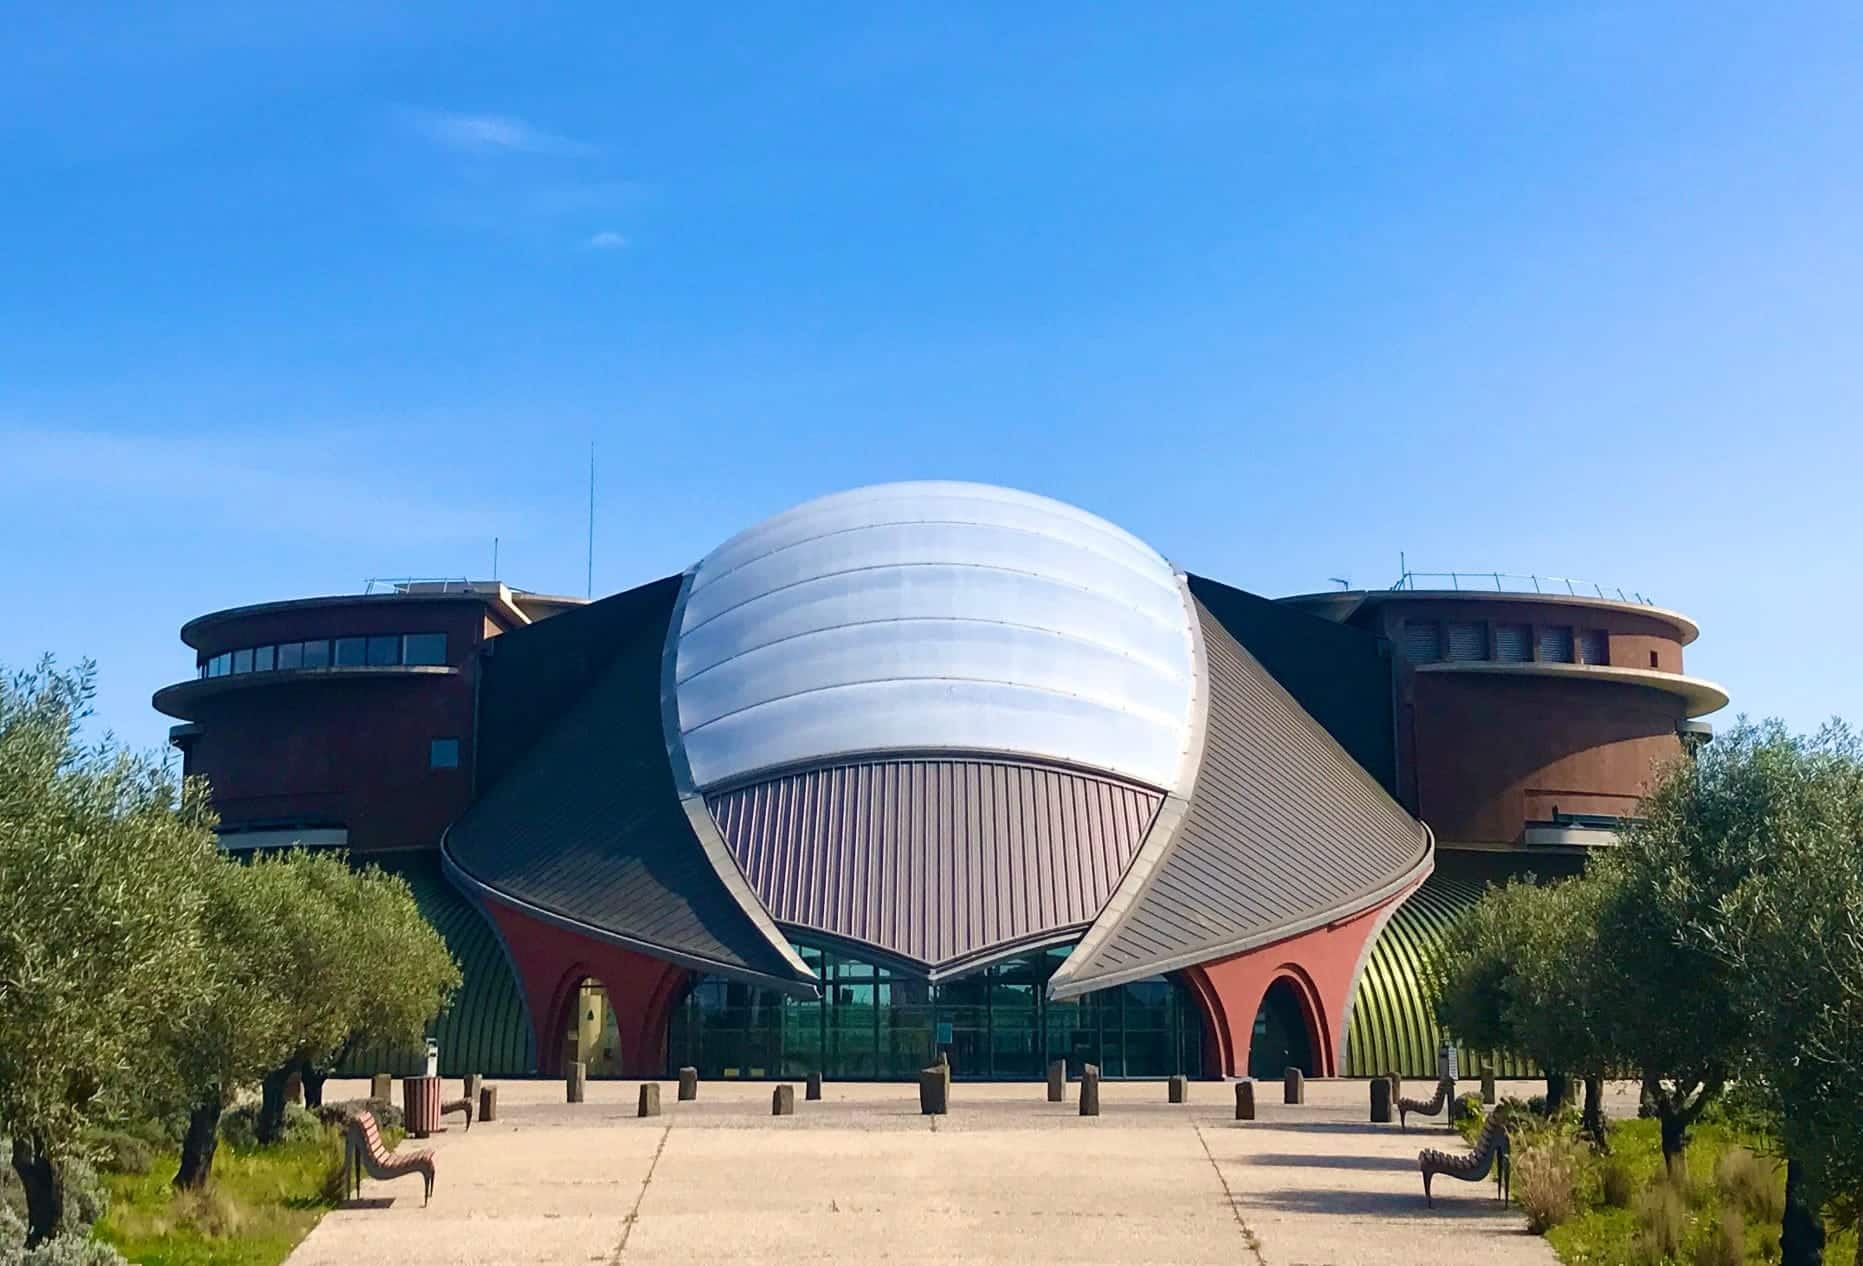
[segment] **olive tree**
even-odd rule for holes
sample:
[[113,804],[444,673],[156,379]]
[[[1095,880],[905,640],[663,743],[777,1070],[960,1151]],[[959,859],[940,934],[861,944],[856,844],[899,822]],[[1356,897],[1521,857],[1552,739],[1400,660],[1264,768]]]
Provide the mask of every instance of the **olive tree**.
[[1746,1060],[1754,1037],[1754,1013],[1734,1003],[1739,987],[1737,967],[1700,935],[1743,881],[1766,866],[1782,827],[1798,815],[1800,752],[1792,739],[1778,726],[1758,727],[1742,722],[1698,754],[1664,766],[1618,846],[1595,859],[1590,872],[1611,886],[1599,913],[1598,954],[1622,984],[1607,999],[1601,1021],[1617,1063],[1642,1071],[1652,1110],[1659,1121],[1665,1162],[1673,1162],[1686,1146],[1688,1131]]
[[48,659],[34,670],[0,678],[0,1133],[12,1138],[12,1162],[27,1196],[29,1244],[57,1234],[65,1217],[57,1167],[75,1148],[81,1123],[92,1111],[133,1101],[167,1019],[189,1008],[201,989],[203,879],[217,865],[212,818],[201,787],[178,787],[160,761],[104,743],[85,748],[78,734],[94,690],[91,667],[61,673]]
[[1703,922],[1700,939],[1727,964],[1733,988],[1729,1003],[1752,1020],[1752,1058],[1740,1075],[1768,1116],[1787,1162],[1787,1201],[1781,1248],[1786,1266],[1809,1266],[1821,1259],[1823,1233],[1818,1210],[1829,1203],[1843,1209],[1854,1223],[1863,1202],[1863,1014],[1863,745],[1847,727],[1833,724],[1811,739],[1792,739],[1775,725],[1756,735],[1755,750],[1764,745],[1768,776],[1780,789],[1769,801],[1768,853]]
[[1508,1050],[1538,1064],[1547,1074],[1549,1111],[1560,1108],[1569,1076],[1583,1076],[1586,1082],[1585,1129],[1600,1146],[1604,1137],[1601,1107],[1602,1077],[1611,1056],[1599,1020],[1605,997],[1615,985],[1597,953],[1597,916],[1608,890],[1602,882],[1579,878],[1541,887],[1528,878],[1490,889],[1459,923],[1450,950],[1435,968],[1434,991],[1437,1016],[1446,1029],[1468,1044],[1485,1049]]
[[289,1020],[291,1037],[286,1059],[265,1074],[255,1133],[261,1141],[273,1141],[281,1132],[287,1077],[296,1072],[304,1078],[308,1102],[318,1103],[324,1073],[350,1050],[373,1043],[401,1044],[419,1040],[430,1022],[447,1006],[462,977],[441,936],[421,915],[406,881],[373,866],[354,870],[341,853],[299,853],[285,854],[305,897],[283,917],[281,962],[296,984]]

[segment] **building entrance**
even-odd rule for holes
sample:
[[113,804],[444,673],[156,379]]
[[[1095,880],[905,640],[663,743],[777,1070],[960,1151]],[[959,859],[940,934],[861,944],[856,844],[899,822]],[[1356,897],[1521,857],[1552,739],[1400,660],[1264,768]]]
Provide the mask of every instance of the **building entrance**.
[[1075,1077],[1086,1063],[1097,1063],[1107,1077],[1202,1076],[1203,1026],[1195,999],[1176,982],[1158,976],[1060,1003],[1045,998],[1047,980],[1069,951],[1066,947],[1023,956],[939,985],[832,951],[798,943],[797,950],[823,981],[823,998],[807,1002],[720,978],[701,978],[674,1011],[668,1031],[668,1070],[691,1064],[706,1078],[798,1077],[817,1071],[836,1079],[910,1079],[945,1051],[959,1080],[1040,1080],[1050,1060],[1063,1059]]
[[1280,1078],[1288,1067],[1298,1068],[1308,1076],[1316,1075],[1305,1005],[1292,982],[1283,978],[1274,981],[1266,992],[1253,1024],[1249,1057],[1249,1074],[1251,1078],[1271,1080]]

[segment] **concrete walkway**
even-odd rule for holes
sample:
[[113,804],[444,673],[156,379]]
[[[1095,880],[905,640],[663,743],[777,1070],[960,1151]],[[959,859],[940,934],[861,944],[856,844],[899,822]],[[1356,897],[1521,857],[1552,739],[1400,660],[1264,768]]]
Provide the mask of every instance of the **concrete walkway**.
[[[565,1105],[560,1082],[502,1082],[499,1121],[434,1137],[439,1179],[431,1207],[423,1209],[418,1178],[365,1186],[362,1198],[328,1214],[289,1260],[290,1266],[351,1266],[355,1263],[617,1263],[664,1266],[710,1263],[1242,1263],[1266,1266],[1374,1266],[1381,1263],[1553,1264],[1544,1241],[1526,1234],[1518,1210],[1496,1203],[1493,1186],[1438,1181],[1436,1210],[1425,1208],[1415,1161],[1419,1147],[1460,1145],[1441,1125],[1370,1126],[1365,1082],[1310,1082],[1306,1106],[1281,1106],[1278,1085],[1262,1085],[1259,1121],[1235,1123],[1230,1086],[1193,1082],[1188,1106],[1167,1105],[1162,1083],[1106,1083],[1101,1118],[1079,1118],[1075,1102],[1047,1105],[1041,1085],[956,1085],[949,1117],[920,1117],[913,1085],[830,1085],[822,1103],[798,1100],[796,1117],[771,1118],[769,1083],[704,1083],[697,1103],[680,1104],[665,1082],[663,1117],[636,1119],[637,1082],[590,1082],[588,1103]],[[330,1083],[331,1100],[366,1094],[364,1083]]]

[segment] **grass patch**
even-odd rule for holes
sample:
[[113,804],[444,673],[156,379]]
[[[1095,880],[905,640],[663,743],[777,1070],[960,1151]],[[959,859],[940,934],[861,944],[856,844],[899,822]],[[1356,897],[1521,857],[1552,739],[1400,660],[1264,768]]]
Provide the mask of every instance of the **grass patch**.
[[264,1148],[219,1147],[210,1188],[200,1193],[175,1193],[170,1184],[180,1159],[173,1148],[155,1151],[146,1173],[109,1176],[110,1208],[95,1233],[131,1260],[146,1266],[278,1266],[342,1194],[342,1143],[340,1133],[330,1128],[315,1136]]
[[[1664,1266],[1669,1263],[1777,1262],[1779,1255],[1778,1211],[1783,1201],[1783,1168],[1765,1153],[1763,1139],[1720,1123],[1704,1123],[1693,1129],[1680,1173],[1664,1174],[1656,1120],[1625,1120],[1610,1124],[1611,1155],[1606,1158],[1586,1156],[1585,1164],[1598,1170],[1595,1181],[1579,1184],[1595,1194],[1576,1215],[1548,1229],[1545,1237],[1565,1266]],[[1848,1263],[1855,1257],[1856,1234],[1827,1227],[1826,1263]]]

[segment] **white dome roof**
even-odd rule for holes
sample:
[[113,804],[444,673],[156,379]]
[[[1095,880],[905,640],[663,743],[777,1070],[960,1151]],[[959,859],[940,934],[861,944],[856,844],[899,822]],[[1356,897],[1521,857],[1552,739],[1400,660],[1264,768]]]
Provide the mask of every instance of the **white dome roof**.
[[865,754],[926,751],[1002,753],[1037,757],[1112,773],[1168,791],[1178,789],[1193,715],[1193,632],[1186,597],[1170,564],[1136,537],[1078,508],[1030,494],[976,483],[916,482],[872,486],[809,501],[736,535],[702,560],[693,573],[677,621],[674,670],[679,735],[696,785],[705,789],[777,768]]

